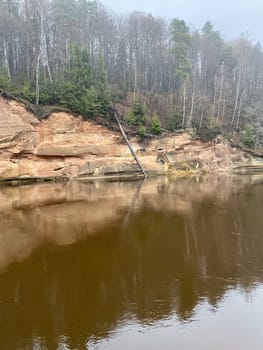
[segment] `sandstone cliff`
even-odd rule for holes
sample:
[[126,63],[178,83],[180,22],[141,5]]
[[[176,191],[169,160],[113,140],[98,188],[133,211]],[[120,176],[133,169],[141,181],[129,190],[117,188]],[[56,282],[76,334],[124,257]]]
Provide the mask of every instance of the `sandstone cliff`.
[[[116,175],[133,173],[138,171],[138,167],[120,133],[108,129],[91,121],[85,121],[81,118],[63,112],[53,113],[48,119],[40,121],[31,113],[27,111],[23,104],[0,97],[0,179],[29,178],[46,178],[61,177],[74,178],[90,176]],[[175,164],[195,162],[196,166],[207,171],[224,170],[229,169],[238,164],[243,164],[251,161],[251,157],[238,149],[233,148],[228,142],[218,138],[216,143],[204,143],[192,140],[190,135],[186,133],[179,133],[158,138],[142,143],[134,138],[131,142],[146,171],[151,172],[163,172]]]

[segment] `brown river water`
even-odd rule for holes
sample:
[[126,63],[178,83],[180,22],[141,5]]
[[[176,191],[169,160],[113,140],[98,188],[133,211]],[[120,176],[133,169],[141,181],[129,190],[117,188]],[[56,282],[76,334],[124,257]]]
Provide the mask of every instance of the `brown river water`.
[[172,181],[162,178],[140,182],[78,182],[45,184],[17,187],[0,187],[0,350],[46,349],[50,350],[93,349],[131,350],[135,349],[222,350],[263,350],[263,176],[222,177],[212,176]]

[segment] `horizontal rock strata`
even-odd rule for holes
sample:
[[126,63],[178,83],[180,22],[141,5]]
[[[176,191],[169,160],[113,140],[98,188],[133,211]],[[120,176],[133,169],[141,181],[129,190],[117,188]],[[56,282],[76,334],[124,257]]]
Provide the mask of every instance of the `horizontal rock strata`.
[[[120,133],[111,130],[103,126],[63,112],[53,113],[48,119],[40,121],[31,113],[27,111],[24,105],[12,100],[8,100],[0,97],[0,179],[45,178],[61,177],[74,178],[89,176],[100,176],[129,174],[140,171]],[[203,143],[199,141],[193,141],[188,133],[180,133],[166,136],[142,143],[135,138],[130,140],[145,170],[149,172],[163,172],[179,162],[197,162],[203,170],[211,171],[228,169],[234,165],[250,162],[250,157],[243,152],[232,147],[228,142],[219,139],[216,143]]]

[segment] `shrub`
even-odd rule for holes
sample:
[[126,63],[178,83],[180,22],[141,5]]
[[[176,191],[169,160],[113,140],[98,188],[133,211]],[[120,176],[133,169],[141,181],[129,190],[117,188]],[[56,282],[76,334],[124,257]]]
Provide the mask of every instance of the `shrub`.
[[242,136],[241,137],[241,142],[246,146],[252,149],[253,148],[255,147],[255,132],[253,128],[251,127],[247,127],[249,128],[246,128]]
[[146,137],[146,127],[144,125],[140,125],[138,129],[138,132],[139,136],[144,137]]
[[167,123],[168,130],[173,131],[177,130],[175,129],[180,129],[181,127],[182,122],[182,118],[180,117],[180,113],[177,111],[171,111],[168,115],[168,125]]
[[145,111],[143,106],[142,103],[137,101],[138,102],[134,102],[129,111],[128,121],[131,125],[138,126],[145,125]]
[[34,103],[36,98],[35,87],[33,87],[30,83],[26,82],[25,81],[21,88],[21,94],[22,98],[23,98],[27,100],[32,103]]
[[155,115],[153,118],[152,123],[152,127],[151,129],[154,134],[160,134],[161,132],[161,123],[158,117],[158,116]]
[[197,136],[201,141],[206,142],[212,141],[217,135],[221,133],[221,130],[219,126],[215,125],[211,125],[203,123],[201,128],[200,129],[197,125],[195,131]]

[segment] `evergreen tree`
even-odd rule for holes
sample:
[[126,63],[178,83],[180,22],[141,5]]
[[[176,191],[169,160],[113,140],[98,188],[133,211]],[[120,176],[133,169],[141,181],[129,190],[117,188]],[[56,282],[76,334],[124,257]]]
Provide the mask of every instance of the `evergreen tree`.
[[110,104],[110,95],[108,87],[108,83],[107,74],[104,65],[103,57],[101,53],[100,52],[98,63],[98,65],[96,77],[96,84],[98,95],[97,97],[99,101],[100,105],[99,111],[99,115],[103,116],[107,116],[109,108]]
[[138,126],[145,125],[145,111],[141,102],[137,101],[135,101],[131,107],[129,113],[128,120],[131,125]]
[[190,59],[189,55],[191,44],[191,38],[189,30],[184,21],[177,19],[173,19],[170,26],[170,32],[172,44],[172,52],[175,57],[175,72],[176,78],[180,84],[190,73],[191,69]]
[[152,123],[152,132],[155,134],[160,134],[161,132],[161,123],[157,115],[156,114],[153,118]]
[[58,97],[59,103],[75,112],[82,114],[84,116],[89,116],[93,117],[98,116],[106,116],[110,105],[110,101],[108,91],[106,74],[102,64],[99,64],[99,67],[96,80],[94,77],[94,73],[91,66],[89,54],[87,48],[81,48],[75,45],[71,49],[71,60],[63,82],[58,82],[59,89],[58,90]]

